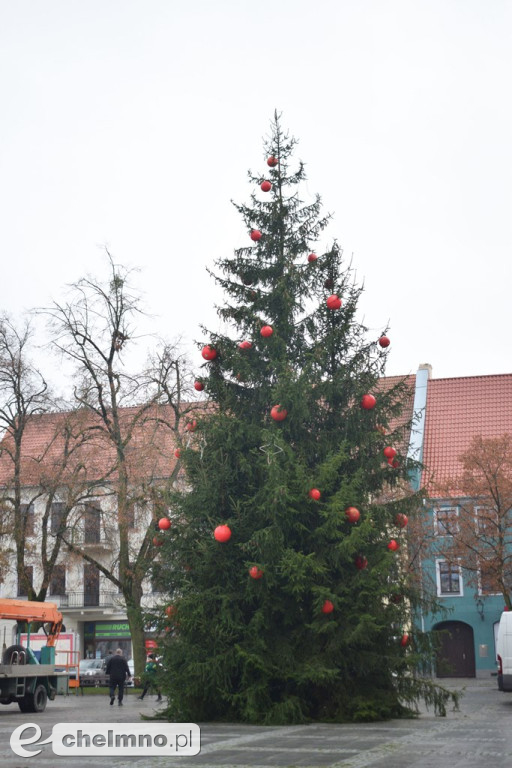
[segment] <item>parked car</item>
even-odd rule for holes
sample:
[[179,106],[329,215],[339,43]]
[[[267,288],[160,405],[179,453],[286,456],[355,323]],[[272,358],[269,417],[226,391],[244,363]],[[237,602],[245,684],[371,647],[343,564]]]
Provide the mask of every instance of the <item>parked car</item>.
[[498,670],[497,679],[499,690],[506,692],[512,692],[512,612],[503,612],[500,619],[496,646]]
[[[80,663],[80,667],[79,671],[81,684],[84,686],[108,686],[110,681],[109,677],[106,673],[106,665],[107,659],[83,659]],[[132,678],[125,684],[131,688],[134,684],[133,678],[134,670],[134,664],[133,659],[129,659],[128,664]]]
[[109,679],[105,671],[106,663],[104,659],[84,659],[80,661],[79,670],[80,681],[82,686],[103,686],[108,685]]

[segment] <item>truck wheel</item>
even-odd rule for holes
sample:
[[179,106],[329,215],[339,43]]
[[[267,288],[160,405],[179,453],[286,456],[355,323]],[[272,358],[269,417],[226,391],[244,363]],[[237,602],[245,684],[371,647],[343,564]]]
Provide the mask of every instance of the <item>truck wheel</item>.
[[45,686],[40,684],[36,686],[34,693],[27,693],[22,699],[18,701],[19,707],[22,712],[42,712],[45,710],[47,702],[47,692]]
[[18,654],[16,663],[20,664],[25,664],[27,660],[26,655],[26,649],[21,645],[12,645],[5,650],[2,655],[2,664],[8,665],[12,665],[12,659],[13,655]]

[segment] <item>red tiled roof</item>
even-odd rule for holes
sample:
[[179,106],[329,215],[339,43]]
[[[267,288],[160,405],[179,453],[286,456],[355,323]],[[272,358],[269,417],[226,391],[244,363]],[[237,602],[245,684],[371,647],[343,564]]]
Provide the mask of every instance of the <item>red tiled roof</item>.
[[[512,435],[512,374],[440,379],[430,379],[428,383],[425,429],[423,448],[423,463],[425,468],[421,482],[435,496],[437,486],[445,486],[454,480],[461,473],[462,467],[460,457],[469,447],[473,437],[496,438],[508,433]],[[459,495],[454,487],[452,495]]]
[[[382,377],[377,383],[375,395],[378,397],[379,392],[387,392],[403,382],[405,385],[402,403],[403,407],[400,416],[391,418],[386,432],[391,433],[401,429],[413,419],[414,411],[415,379],[415,375],[407,375],[405,376],[398,376]],[[394,446],[400,453],[406,455],[408,450],[410,435],[410,429],[404,430],[404,432],[400,443],[395,443]]]
[[[23,485],[37,486],[56,475],[61,468],[63,451],[65,443],[64,430],[67,425],[74,435],[69,444],[73,449],[72,457],[61,479],[64,485],[80,467],[80,480],[97,481],[116,466],[115,447],[107,437],[103,423],[89,411],[78,411],[68,413],[51,413],[36,415],[29,418],[23,435],[21,469]],[[126,446],[126,453],[131,479],[144,479],[168,477],[172,473],[176,460],[174,453],[176,442],[174,434],[167,424],[174,425],[174,414],[170,406],[153,406],[133,428],[133,436]],[[12,437],[7,433],[0,442],[0,486],[11,485],[13,474],[13,463],[9,456],[9,448],[12,444]],[[121,430],[124,438],[132,427],[135,417],[141,408],[120,408]],[[180,432],[197,413],[191,412],[182,418]],[[197,403],[196,410],[201,409],[201,404]],[[115,473],[108,479],[114,479]],[[84,433],[88,436],[83,440]]]

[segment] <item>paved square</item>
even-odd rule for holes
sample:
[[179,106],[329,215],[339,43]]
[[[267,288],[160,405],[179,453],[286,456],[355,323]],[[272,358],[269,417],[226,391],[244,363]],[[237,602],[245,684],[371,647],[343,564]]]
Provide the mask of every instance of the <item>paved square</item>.
[[[326,724],[280,727],[267,727],[221,724],[201,724],[202,747],[200,755],[180,758],[157,757],[121,757],[108,759],[108,764],[118,768],[269,768],[450,768],[510,768],[512,764],[512,695],[498,692],[495,677],[488,680],[446,680],[447,687],[465,691],[459,712],[449,712],[446,718],[437,718],[430,712],[423,712],[416,720],[395,720],[383,723],[330,725]],[[110,706],[108,696],[77,696],[59,697],[41,714],[23,715],[15,705],[0,707],[0,765],[4,768],[57,768],[69,765],[73,768],[104,768],[107,764],[104,757],[78,757],[71,759],[54,755],[50,745],[43,745],[41,754],[32,758],[17,757],[10,749],[9,740],[14,729],[23,723],[36,722],[42,728],[42,740],[50,735],[53,724],[59,722],[138,722],[142,715],[150,715],[159,709],[154,696],[140,703],[133,692],[126,696],[124,707]]]

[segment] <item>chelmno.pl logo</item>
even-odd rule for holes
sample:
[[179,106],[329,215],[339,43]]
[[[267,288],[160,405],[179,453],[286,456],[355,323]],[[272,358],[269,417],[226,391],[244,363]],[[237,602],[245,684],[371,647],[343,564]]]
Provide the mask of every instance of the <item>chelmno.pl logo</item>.
[[[40,742],[42,732],[40,726],[34,723],[26,723],[16,728],[10,738],[10,745],[13,752],[20,757],[28,758],[37,756],[43,750],[35,748],[51,743],[54,754],[62,756],[86,755],[91,756],[135,756],[139,755],[182,756],[197,755],[200,751],[200,727],[193,723],[112,723],[108,724],[90,723],[58,723],[53,726],[51,736]],[[30,745],[33,749],[25,749]]]

